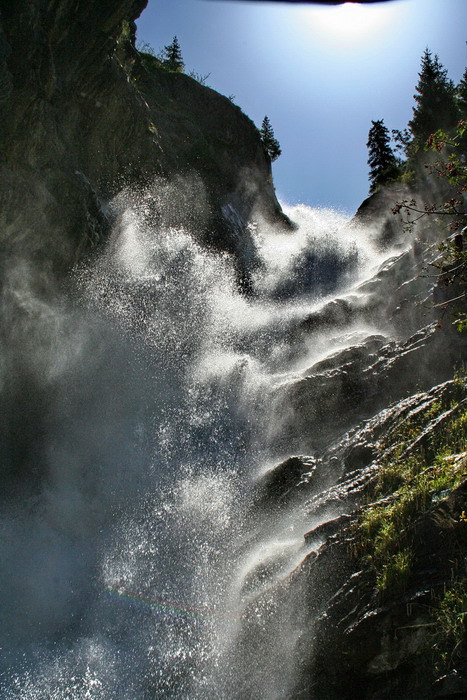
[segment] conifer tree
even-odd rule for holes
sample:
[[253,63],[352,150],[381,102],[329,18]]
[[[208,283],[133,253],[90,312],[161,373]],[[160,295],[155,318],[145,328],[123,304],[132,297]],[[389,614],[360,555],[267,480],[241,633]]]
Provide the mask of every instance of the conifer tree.
[[[459,120],[467,120],[467,69],[466,67],[462,78],[456,89],[456,96]],[[465,131],[459,135],[458,140],[459,149],[465,153],[467,150],[467,131]]]
[[409,124],[409,128],[417,145],[423,145],[430,134],[435,132],[439,129],[450,129],[454,127],[457,121],[458,113],[455,97],[455,90],[453,82],[447,76],[447,71],[441,64],[437,55],[432,56],[431,52],[427,47],[422,58],[419,79],[414,97],[416,105],[413,109],[413,117]]
[[467,119],[467,67],[464,72],[463,76],[459,84],[456,89],[456,94],[458,106],[460,114],[459,115],[461,119]]
[[162,63],[170,70],[176,72],[183,72],[184,68],[184,63],[182,57],[180,45],[176,36],[175,36],[171,44],[165,46],[162,52]]
[[379,186],[390,180],[398,174],[398,162],[390,144],[391,138],[388,130],[385,126],[383,120],[372,121],[372,127],[369,132],[367,146],[369,150],[368,164],[370,165],[370,172],[369,176],[370,184],[370,193],[375,192]]
[[276,160],[281,154],[281,149],[279,143],[275,137],[269,118],[266,115],[263,120],[262,125],[260,131],[260,136],[266,151],[272,161]]

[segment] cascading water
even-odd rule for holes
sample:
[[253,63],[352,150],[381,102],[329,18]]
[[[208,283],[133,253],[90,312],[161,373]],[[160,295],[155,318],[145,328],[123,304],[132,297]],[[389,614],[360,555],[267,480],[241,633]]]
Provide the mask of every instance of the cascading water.
[[[250,227],[260,265],[255,267],[252,296],[239,293],[231,257],[207,251],[185,230],[165,225],[151,216],[154,195],[123,195],[113,204],[118,220],[106,250],[96,261],[75,273],[73,305],[54,302],[40,308],[42,366],[37,369],[48,398],[41,459],[46,474],[19,503],[12,499],[1,520],[5,596],[3,602],[1,689],[5,700],[171,698],[191,700],[286,699],[294,683],[296,642],[301,632],[301,612],[297,601],[288,600],[281,584],[309,550],[302,535],[317,523],[299,503],[275,513],[258,504],[255,484],[270,467],[303,448],[300,438],[283,431],[284,402],[276,397],[306,369],[384,329],[367,319],[318,329],[311,340],[298,330],[307,317],[324,309],[337,298],[366,296],[355,287],[369,277],[383,259],[366,232],[348,225],[341,215],[300,206],[286,212],[300,225],[295,232],[277,233],[263,225]],[[10,280],[11,293],[32,304],[35,296],[19,270]]]

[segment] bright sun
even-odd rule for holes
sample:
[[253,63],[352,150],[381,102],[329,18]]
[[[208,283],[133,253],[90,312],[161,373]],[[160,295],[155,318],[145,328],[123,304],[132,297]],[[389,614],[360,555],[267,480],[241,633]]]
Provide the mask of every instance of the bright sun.
[[304,13],[303,19],[308,28],[322,37],[333,38],[340,41],[344,40],[348,42],[361,40],[362,38],[380,33],[386,26],[386,21],[390,18],[391,12],[389,6],[373,5],[366,5],[348,2],[340,5],[316,8],[307,8]]

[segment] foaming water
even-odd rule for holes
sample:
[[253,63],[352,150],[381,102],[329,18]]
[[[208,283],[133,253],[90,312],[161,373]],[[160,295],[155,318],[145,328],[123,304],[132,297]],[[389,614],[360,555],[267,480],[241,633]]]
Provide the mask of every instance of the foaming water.
[[295,232],[277,233],[262,225],[250,227],[259,262],[253,277],[254,294],[247,297],[238,290],[232,258],[205,250],[183,227],[151,220],[145,200],[122,195],[115,204],[118,220],[107,248],[93,264],[75,272],[75,309],[53,310],[65,330],[60,331],[61,344],[46,356],[52,398],[45,451],[47,476],[24,506],[12,506],[0,523],[8,541],[2,552],[20,585],[7,596],[3,645],[11,650],[5,657],[0,683],[5,700],[168,698],[195,700],[260,698],[270,700],[287,697],[295,669],[294,650],[300,631],[300,616],[275,591],[308,552],[302,537],[312,524],[306,509],[297,505],[274,517],[257,509],[254,500],[255,480],[274,459],[269,437],[278,420],[274,413],[275,391],[321,361],[377,332],[376,326],[351,320],[343,327],[315,332],[312,343],[300,329],[306,319],[371,275],[383,259],[368,235],[336,213],[299,206],[286,211],[299,226]]
[[284,205],[284,212],[299,226],[293,236],[288,232],[271,232],[260,227],[254,230],[255,239],[262,259],[265,264],[263,269],[257,274],[256,283],[264,292],[277,298],[298,298],[311,292],[316,296],[336,293],[373,269],[376,264],[385,258],[379,253],[368,231],[338,212],[327,209],[314,209],[304,205],[289,207]]

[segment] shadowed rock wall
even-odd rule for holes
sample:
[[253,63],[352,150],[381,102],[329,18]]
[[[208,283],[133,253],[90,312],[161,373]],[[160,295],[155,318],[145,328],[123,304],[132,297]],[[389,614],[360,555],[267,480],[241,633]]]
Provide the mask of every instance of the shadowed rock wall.
[[[152,184],[154,188],[181,175],[191,181],[183,193],[187,201],[175,223],[195,224],[200,238],[219,249],[238,253],[246,241],[245,225],[256,202],[267,218],[284,220],[272,186],[270,162],[262,146],[256,127],[231,101],[185,75],[167,72],[156,61],[142,63],[134,45],[135,22],[148,0],[121,0],[115,2],[96,0],[35,2],[0,0],[0,210],[1,244],[4,252],[41,261],[44,266],[60,270],[68,268],[106,234],[109,224],[103,203],[125,186]],[[195,222],[183,217],[200,199],[204,199],[203,211]]]

